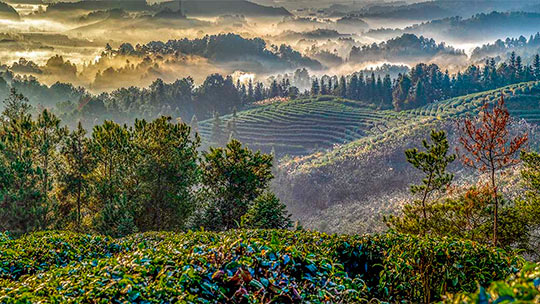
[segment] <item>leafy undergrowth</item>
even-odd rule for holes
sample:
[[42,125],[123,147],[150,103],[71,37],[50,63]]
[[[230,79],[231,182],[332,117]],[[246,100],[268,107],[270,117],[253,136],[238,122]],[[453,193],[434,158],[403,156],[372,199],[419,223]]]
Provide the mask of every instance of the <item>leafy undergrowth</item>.
[[494,282],[487,288],[481,287],[476,293],[467,293],[459,294],[450,298],[446,303],[466,303],[464,304],[473,303],[540,303],[540,264],[529,264],[524,266],[520,272],[510,276],[507,280]]
[[501,280],[516,272],[521,265],[521,259],[512,254],[471,242],[448,239],[421,238],[396,234],[368,236],[345,236],[308,232],[258,230],[251,231],[168,233],[152,233],[138,234],[116,240],[97,235],[87,235],[64,232],[39,232],[16,240],[0,237],[0,271],[0,303],[272,303],[363,303],[375,299],[382,301],[415,303],[441,300],[447,293],[474,292],[478,285],[487,286],[494,280]]

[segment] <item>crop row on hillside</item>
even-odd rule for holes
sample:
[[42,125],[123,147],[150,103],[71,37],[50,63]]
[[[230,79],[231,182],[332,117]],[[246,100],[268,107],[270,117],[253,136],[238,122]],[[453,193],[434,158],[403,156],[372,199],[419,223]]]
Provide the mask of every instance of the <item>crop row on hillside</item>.
[[[512,113],[533,122],[539,121],[540,117],[534,110],[540,111],[540,104],[533,99],[539,95],[540,87],[539,82],[530,82],[517,84],[491,91],[472,94],[429,104],[423,107],[406,111],[378,110],[371,105],[356,101],[352,101],[330,96],[322,96],[275,103],[250,109],[238,113],[236,119],[237,138],[247,144],[267,152],[274,148],[279,155],[303,156],[324,149],[332,149],[337,145],[343,145],[344,149],[338,149],[334,154],[359,146],[365,146],[384,139],[389,136],[396,136],[427,121],[451,119],[468,114],[474,114],[484,102],[495,100],[503,94],[517,105]],[[207,120],[200,123],[199,132],[205,141],[209,142],[212,136],[213,120]],[[226,115],[222,118],[222,130],[226,129],[227,122],[233,119],[233,115]],[[519,112],[525,109],[529,112]]]
[[[380,133],[389,128],[386,124],[396,120],[397,116],[396,112],[376,110],[367,104],[328,96],[322,96],[317,98],[308,98],[272,104],[255,108],[238,113],[236,120],[238,139],[251,146],[257,146],[268,152],[273,147],[279,154],[304,155],[318,148],[331,148],[335,145],[349,142],[368,135]],[[199,127],[199,132],[206,141],[210,140],[213,120],[202,121]],[[228,121],[232,119],[233,115],[227,115],[222,117],[224,129]],[[302,146],[301,150],[293,148]]]
[[475,115],[484,103],[496,100],[503,95],[507,100],[507,105],[515,118],[522,118],[531,122],[538,122],[540,118],[540,82],[529,82],[509,86],[495,90],[467,95],[433,103],[417,109],[399,112],[395,120],[387,119],[384,125],[389,127],[383,132],[374,132],[356,140],[324,153],[319,153],[300,158],[296,158],[285,165],[289,171],[309,171],[310,168],[324,166],[343,159],[354,157],[369,151],[375,147],[390,141],[395,141],[419,130],[428,128],[438,121],[454,120],[465,115]]

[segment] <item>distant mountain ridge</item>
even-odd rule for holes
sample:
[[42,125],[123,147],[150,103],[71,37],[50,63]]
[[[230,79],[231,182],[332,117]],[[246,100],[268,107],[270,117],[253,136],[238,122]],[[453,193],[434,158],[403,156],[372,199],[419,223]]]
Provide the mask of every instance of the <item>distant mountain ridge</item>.
[[368,32],[368,36],[386,39],[401,35],[405,33],[426,36],[449,43],[458,42],[476,42],[479,40],[495,40],[505,36],[510,36],[529,35],[538,32],[538,26],[540,23],[540,13],[524,12],[500,12],[494,11],[490,13],[479,13],[469,18],[455,17],[434,20],[410,26],[403,29],[379,29]]
[[[217,16],[227,14],[239,14],[249,16],[291,16],[290,12],[283,8],[278,8],[263,6],[244,0],[219,0],[199,1],[189,0],[181,2],[183,12],[189,16]],[[175,11],[179,9],[179,1],[170,1],[152,5],[143,0],[87,0],[86,1],[70,2],[60,2],[49,5],[47,12],[58,12],[74,10],[99,10],[122,9],[128,11],[151,11],[158,12],[162,10],[167,9]]]
[[[293,16],[289,11],[282,7],[276,8],[274,7],[264,6],[245,0],[209,0],[205,1],[195,0],[184,0],[182,3],[182,7],[185,14],[191,16],[212,15],[235,14],[240,14],[248,16]],[[178,9],[178,1],[170,1],[159,4],[161,6],[173,9]]]

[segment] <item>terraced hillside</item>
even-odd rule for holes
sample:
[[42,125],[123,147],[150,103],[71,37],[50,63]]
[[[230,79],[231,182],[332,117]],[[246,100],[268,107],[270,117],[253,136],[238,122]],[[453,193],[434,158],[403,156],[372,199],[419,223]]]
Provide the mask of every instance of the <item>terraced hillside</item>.
[[[273,148],[279,153],[285,153],[295,155],[304,155],[314,150],[331,148],[335,145],[347,143],[366,136],[370,136],[381,133],[400,122],[400,115],[392,111],[381,111],[361,102],[346,100],[329,96],[323,96],[313,99],[302,99],[268,105],[259,107],[238,113],[237,120],[238,139],[245,143],[249,144],[251,148],[269,151]],[[212,119],[200,123],[199,132],[204,139],[210,139],[212,124]],[[221,118],[224,124],[233,117],[227,115]]]
[[485,102],[498,100],[502,94],[505,98],[510,114],[517,119],[525,119],[528,123],[540,124],[540,82],[525,82],[490,91],[477,93],[450,99],[430,104],[420,108],[397,113],[394,120],[383,122],[388,128],[382,132],[373,132],[369,135],[326,152],[313,154],[301,159],[296,159],[294,166],[303,170],[313,166],[320,166],[341,159],[358,155],[376,146],[385,142],[397,140],[410,136],[413,132],[424,129],[428,126],[438,122],[452,121],[464,115],[475,115]]
[[[468,95],[439,102],[414,110],[394,113],[395,119],[386,121],[387,131],[374,133],[326,151],[318,151],[311,154],[282,161],[273,189],[293,214],[305,227],[330,232],[344,232],[351,233],[384,231],[386,227],[382,220],[382,215],[399,211],[403,202],[411,199],[408,188],[411,182],[420,180],[421,176],[405,159],[404,150],[422,145],[422,139],[428,137],[431,128],[447,130],[452,152],[459,145],[455,119],[467,114],[474,115],[485,101],[498,99],[503,92],[510,111],[516,118],[524,118],[528,124],[519,119],[516,128],[527,128],[532,144],[537,146],[540,141],[540,133],[535,125],[540,121],[540,82],[530,82],[510,86],[497,90]],[[456,183],[466,182],[472,173],[461,166],[459,162],[454,162],[450,169],[456,176]]]
[[[323,96],[316,98],[308,98],[272,104],[237,113],[237,123],[238,139],[252,147],[267,152],[274,148],[278,154],[303,155],[327,150],[362,139],[367,139],[371,142],[384,138],[392,132],[401,132],[419,123],[446,119],[473,112],[479,108],[485,100],[499,98],[501,92],[512,101],[510,107],[513,114],[533,122],[540,122],[540,105],[534,98],[539,94],[540,82],[531,82],[511,86],[498,90],[464,96],[430,104],[424,107],[408,111],[396,112],[392,110],[378,110],[372,106],[362,102],[347,100],[330,96]],[[208,141],[211,135],[212,120],[207,120],[200,123],[199,130],[202,137]],[[227,115],[222,117],[223,128],[233,116]]]

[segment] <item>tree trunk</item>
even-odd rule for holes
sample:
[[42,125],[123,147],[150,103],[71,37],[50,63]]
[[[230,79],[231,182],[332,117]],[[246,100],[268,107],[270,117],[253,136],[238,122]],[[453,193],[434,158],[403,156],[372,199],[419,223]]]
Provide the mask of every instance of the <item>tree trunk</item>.
[[81,182],[82,177],[79,177],[78,187],[77,192],[77,225],[79,229],[81,225],[81,186],[82,180]]
[[497,189],[495,179],[495,171],[493,168],[491,171],[491,180],[493,189],[494,201],[494,214],[493,235],[493,246],[497,246],[498,238],[498,200]]
[[429,178],[428,182],[425,189],[422,201],[422,208],[424,220],[424,230],[423,234],[425,235],[427,231],[427,221],[426,202],[429,191],[429,188],[431,184],[433,175],[433,172],[431,172]]

